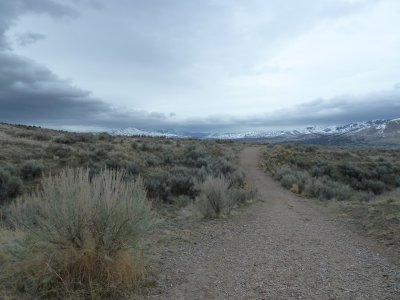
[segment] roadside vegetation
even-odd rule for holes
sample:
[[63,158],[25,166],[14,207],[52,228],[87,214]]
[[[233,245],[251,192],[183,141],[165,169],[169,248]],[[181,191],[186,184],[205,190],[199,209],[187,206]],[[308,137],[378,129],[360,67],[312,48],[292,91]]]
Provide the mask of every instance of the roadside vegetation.
[[149,243],[146,237],[165,221],[173,222],[183,208],[191,212],[190,218],[217,218],[229,214],[232,209],[255,197],[255,192],[247,189],[244,174],[239,170],[236,162],[234,145],[215,141],[203,141],[187,139],[112,136],[104,133],[97,134],[71,133],[28,126],[0,124],[0,287],[3,292],[0,297],[9,298],[67,298],[76,299],[117,297],[121,298],[127,295],[140,285],[145,273],[145,261],[142,243]]
[[336,205],[359,227],[365,232],[384,241],[388,245],[399,250],[400,242],[400,154],[399,150],[375,149],[358,149],[301,145],[296,144],[276,145],[271,144],[265,147],[262,158],[262,164],[265,171],[269,173],[285,187],[294,193],[307,197],[327,201]]

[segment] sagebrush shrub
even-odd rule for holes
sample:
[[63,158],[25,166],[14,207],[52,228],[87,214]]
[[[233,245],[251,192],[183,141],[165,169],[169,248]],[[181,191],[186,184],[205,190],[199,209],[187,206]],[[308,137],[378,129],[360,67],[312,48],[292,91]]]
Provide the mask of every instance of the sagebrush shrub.
[[308,172],[304,171],[300,171],[293,169],[287,165],[283,165],[276,173],[274,177],[280,181],[282,186],[288,189],[290,189],[295,185],[299,188],[298,193],[302,191],[304,187],[311,179],[311,177]]
[[35,193],[18,199],[10,206],[11,216],[17,230],[25,232],[26,236],[19,245],[19,249],[13,256],[14,277],[19,280],[25,291],[42,292],[57,290],[57,294],[71,290],[79,289],[92,294],[94,287],[100,290],[132,288],[142,272],[140,261],[135,261],[129,250],[136,247],[139,239],[151,225],[152,215],[144,186],[141,179],[129,182],[124,181],[125,173],[106,169],[90,179],[88,170],[80,169],[65,169],[57,176],[50,176],[43,179],[40,189]]
[[304,189],[304,193],[306,196],[329,200],[331,199],[344,200],[349,200],[354,192],[349,186],[336,182],[332,180],[325,176],[318,179],[314,178],[306,183]]
[[204,217],[219,217],[224,214],[229,213],[232,207],[232,202],[229,196],[229,187],[230,183],[223,177],[208,177],[201,186],[200,191],[200,195],[196,199],[196,206],[200,212]]
[[42,162],[33,160],[29,160],[25,162],[20,166],[20,174],[23,179],[28,180],[32,180],[32,179],[40,177],[45,167]]
[[47,133],[49,132],[41,131],[36,132],[33,136],[33,138],[39,141],[47,141],[51,140],[51,134]]
[[21,193],[22,189],[22,182],[20,178],[16,176],[9,170],[4,168],[0,168],[0,204],[2,203],[1,202],[8,198],[14,197]]

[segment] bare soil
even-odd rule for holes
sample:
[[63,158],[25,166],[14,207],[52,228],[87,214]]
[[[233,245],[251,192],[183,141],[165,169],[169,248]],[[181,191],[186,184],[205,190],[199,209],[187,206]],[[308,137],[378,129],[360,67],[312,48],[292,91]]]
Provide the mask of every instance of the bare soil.
[[145,299],[400,299],[400,266],[388,258],[376,243],[351,231],[333,215],[323,211],[315,201],[302,198],[284,189],[258,167],[258,147],[248,147],[243,150],[240,156],[240,163],[249,180],[258,190],[261,201],[242,209],[239,214],[227,219],[207,221],[187,232],[168,244],[157,256],[159,276],[155,287],[149,289]]

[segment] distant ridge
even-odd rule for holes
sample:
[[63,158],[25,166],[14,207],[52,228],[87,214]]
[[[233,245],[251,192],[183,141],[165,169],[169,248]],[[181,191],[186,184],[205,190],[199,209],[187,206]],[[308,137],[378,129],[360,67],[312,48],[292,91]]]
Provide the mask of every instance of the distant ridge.
[[317,126],[308,126],[303,129],[299,130],[273,131],[255,131],[235,133],[216,133],[208,135],[207,138],[216,139],[231,139],[268,138],[272,138],[293,139],[310,137],[321,136],[328,136],[343,135],[348,134],[355,133],[368,128],[384,128],[388,120],[371,120],[373,121],[351,123],[344,125],[337,125],[325,127]]
[[301,130],[271,131],[252,131],[232,133],[213,133],[185,132],[170,129],[166,130],[147,131],[135,128],[127,128],[111,130],[109,133],[113,135],[132,136],[145,136],[175,138],[191,138],[233,140],[265,141],[268,142],[308,142],[336,144],[350,143],[383,144],[387,144],[400,145],[400,118],[389,120],[380,119],[361,122],[355,122],[343,125],[335,125],[326,127],[316,126],[307,126]]
[[148,131],[142,130],[135,128],[125,128],[121,129],[115,129],[108,132],[112,135],[127,136],[142,136],[159,137],[180,138],[186,137],[179,134],[167,131]]

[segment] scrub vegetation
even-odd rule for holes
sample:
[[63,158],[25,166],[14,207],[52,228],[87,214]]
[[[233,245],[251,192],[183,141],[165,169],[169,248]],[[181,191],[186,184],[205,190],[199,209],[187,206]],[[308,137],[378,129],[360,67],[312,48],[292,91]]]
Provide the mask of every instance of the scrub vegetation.
[[375,149],[358,149],[334,147],[308,146],[287,144],[289,145],[267,145],[263,153],[262,164],[265,171],[269,173],[286,188],[297,194],[307,197],[314,198],[336,204],[349,216],[353,222],[365,232],[381,239],[387,244],[396,247],[400,246],[400,154],[399,150]]
[[28,126],[0,124],[0,277],[2,297],[63,298],[79,299],[116,297],[123,298],[140,286],[145,274],[145,259],[142,245],[152,243],[146,239],[152,232],[156,232],[165,220],[172,224],[182,208],[191,212],[189,217],[194,221],[200,217],[215,218],[227,215],[236,207],[255,197],[255,192],[247,189],[244,175],[237,166],[234,145],[215,141],[205,141],[186,139],[112,136],[106,133],[94,134],[61,132]]

